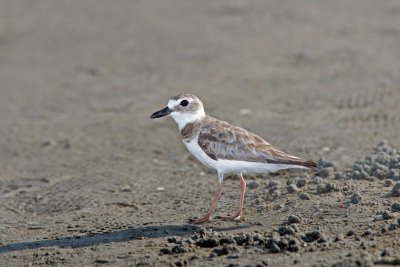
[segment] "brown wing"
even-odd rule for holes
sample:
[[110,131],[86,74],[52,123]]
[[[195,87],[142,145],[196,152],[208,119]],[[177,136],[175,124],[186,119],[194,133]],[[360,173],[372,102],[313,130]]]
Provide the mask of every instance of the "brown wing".
[[215,160],[220,159],[225,159],[242,161],[261,162],[281,164],[288,164],[299,165],[315,169],[316,165],[313,161],[307,161],[280,151],[274,148],[270,144],[260,137],[242,128],[230,125],[228,123],[209,118],[207,122],[203,125],[202,129],[199,133],[199,137],[198,142],[200,146],[207,155]]

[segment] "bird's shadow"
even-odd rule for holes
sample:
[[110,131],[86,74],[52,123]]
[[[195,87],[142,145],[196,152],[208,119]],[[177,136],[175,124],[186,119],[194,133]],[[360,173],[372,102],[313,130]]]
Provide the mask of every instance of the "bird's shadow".
[[[116,242],[123,242],[145,238],[159,238],[173,236],[178,236],[182,237],[195,234],[201,228],[197,226],[188,224],[182,225],[166,225],[148,226],[131,228],[117,231],[80,236],[70,236],[53,239],[47,239],[32,241],[28,241],[8,244],[0,247],[0,253],[5,253],[15,251],[48,247],[57,247],[61,248],[68,247],[75,248],[91,246]],[[212,231],[231,231],[243,229],[251,227],[250,225],[238,225],[240,226],[224,227],[213,227]]]

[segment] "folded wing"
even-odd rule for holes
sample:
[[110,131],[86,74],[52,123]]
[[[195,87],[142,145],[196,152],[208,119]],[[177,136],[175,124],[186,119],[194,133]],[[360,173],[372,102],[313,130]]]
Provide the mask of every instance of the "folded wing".
[[298,157],[293,156],[276,149],[270,144],[260,137],[242,128],[230,125],[225,122],[215,120],[211,123],[208,123],[200,130],[198,142],[200,146],[207,155],[215,160],[222,159],[256,162],[261,162],[279,164],[286,164],[304,166],[312,169],[316,169],[316,163],[311,161],[304,160]]

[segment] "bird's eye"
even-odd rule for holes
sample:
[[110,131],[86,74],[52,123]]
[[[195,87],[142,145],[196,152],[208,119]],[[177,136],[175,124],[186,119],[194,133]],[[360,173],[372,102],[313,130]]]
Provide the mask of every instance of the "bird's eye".
[[189,103],[189,101],[187,100],[182,100],[180,103],[181,106],[187,106]]

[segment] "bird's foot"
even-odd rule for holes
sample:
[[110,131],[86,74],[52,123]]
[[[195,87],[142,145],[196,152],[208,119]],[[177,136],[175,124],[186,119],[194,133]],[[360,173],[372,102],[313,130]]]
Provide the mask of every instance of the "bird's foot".
[[189,223],[194,224],[199,224],[203,223],[208,222],[211,220],[211,214],[208,214],[208,213],[202,217],[198,218],[197,217],[191,218],[189,219]]
[[242,217],[242,211],[238,211],[233,214],[229,214],[225,216],[219,216],[216,218],[223,220],[227,220],[236,221],[241,219]]

